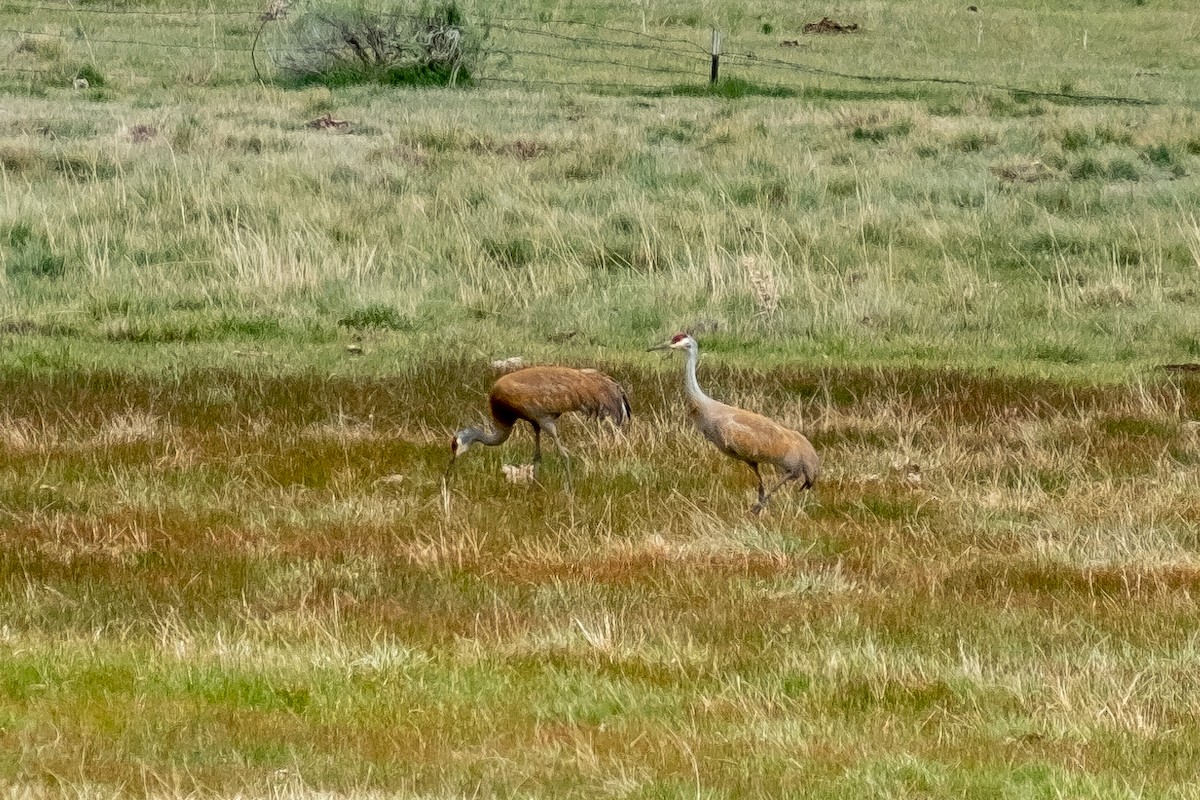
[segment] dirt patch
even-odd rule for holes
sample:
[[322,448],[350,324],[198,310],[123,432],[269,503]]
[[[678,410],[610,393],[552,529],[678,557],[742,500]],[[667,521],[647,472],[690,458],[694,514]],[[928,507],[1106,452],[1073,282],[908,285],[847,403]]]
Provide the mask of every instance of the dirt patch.
[[330,112],[311,121],[306,123],[306,127],[318,130],[338,130],[345,131],[349,129],[350,125],[348,121],[333,118]]
[[134,143],[144,143],[153,139],[158,135],[158,131],[155,127],[144,124],[136,124],[129,129],[128,134],[130,140]]
[[1004,181],[1012,183],[1034,183],[1055,177],[1055,171],[1038,159],[1022,160],[1013,161],[1006,164],[990,167],[990,171],[999,178]]
[[855,32],[860,29],[858,23],[841,23],[828,17],[823,17],[820,21],[806,24],[802,29],[804,34],[831,34]]
[[424,167],[428,162],[428,156],[419,145],[415,147],[405,144],[399,144],[386,151],[387,156],[401,162],[414,167]]
[[78,337],[81,333],[76,327],[58,322],[39,322],[23,319],[0,321],[0,334],[5,334],[21,336],[44,336],[67,337]]
[[550,150],[549,146],[542,142],[524,139],[520,139],[510,142],[498,142],[482,139],[477,139],[471,143],[470,147],[474,152],[479,153],[508,156],[520,160],[530,160],[546,154]]
[[532,159],[544,154],[549,150],[548,146],[543,143],[529,140],[517,140],[503,147],[501,151],[521,160],[527,160]]

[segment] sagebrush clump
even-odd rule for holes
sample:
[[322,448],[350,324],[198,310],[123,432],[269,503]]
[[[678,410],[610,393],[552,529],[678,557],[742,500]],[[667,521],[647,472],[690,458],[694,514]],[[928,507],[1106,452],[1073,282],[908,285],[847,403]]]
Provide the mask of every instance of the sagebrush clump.
[[396,85],[453,85],[470,83],[480,60],[482,36],[475,28],[468,26],[456,3],[451,2],[429,9],[415,9],[397,6],[383,8],[351,7],[336,3],[315,4],[294,17],[284,36],[286,44],[273,51],[277,65],[286,80],[302,85],[320,84],[338,86],[372,82]]

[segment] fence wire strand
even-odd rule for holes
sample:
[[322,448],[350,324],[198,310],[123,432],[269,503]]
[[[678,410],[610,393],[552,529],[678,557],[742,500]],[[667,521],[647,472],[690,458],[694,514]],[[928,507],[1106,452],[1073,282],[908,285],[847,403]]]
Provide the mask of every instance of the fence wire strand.
[[203,43],[153,42],[147,41],[103,38],[78,33],[68,34],[7,28],[0,28],[0,33],[5,33],[22,36],[55,38],[61,40],[75,40],[81,43],[102,44],[115,44],[172,49],[204,50],[234,52],[248,52],[250,48],[246,45],[235,47]]
[[54,13],[129,16],[171,16],[218,17],[260,16],[264,9],[242,10],[188,9],[171,9],[165,10],[149,9],[99,8],[71,4],[56,6],[42,4],[24,5],[11,3],[5,3],[4,10],[22,13]]
[[761,57],[746,53],[726,53],[721,58],[749,66],[769,67],[819,76],[870,83],[928,83],[978,88],[1049,98],[1071,99],[1083,102],[1099,102],[1121,105],[1160,105],[1161,101],[1143,98],[1136,98],[1112,95],[1096,95],[1021,88],[975,80],[929,76],[896,76],[855,74],[804,65],[779,59]]
[[691,40],[678,37],[662,36],[632,29],[579,20],[559,19],[552,19],[548,20],[534,17],[490,17],[492,21],[498,23],[532,23],[536,24],[578,26],[642,37],[650,40],[659,42],[685,45],[700,53],[708,55],[707,49]]
[[647,66],[612,60],[583,58],[576,56],[567,56],[540,51],[528,50],[500,49],[491,52],[512,56],[516,55],[546,58],[574,63],[598,65],[608,65],[645,72],[693,77],[697,76],[697,71],[686,71],[679,68]]
[[[590,38],[586,37],[576,37],[550,31],[541,31],[528,28],[513,26],[502,24],[492,24],[490,28],[495,29],[570,42],[577,44],[585,44],[603,47],[614,47],[650,51],[683,55],[689,57],[697,57],[698,53],[643,44]],[[707,55],[707,51],[700,47],[699,54]]]

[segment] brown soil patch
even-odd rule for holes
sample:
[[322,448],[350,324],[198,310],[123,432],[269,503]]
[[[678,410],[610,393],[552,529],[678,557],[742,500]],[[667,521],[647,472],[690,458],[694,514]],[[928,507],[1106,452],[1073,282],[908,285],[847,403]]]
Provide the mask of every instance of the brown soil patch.
[[802,29],[805,34],[830,34],[854,32],[859,30],[859,26],[856,22],[847,24],[838,22],[828,17],[823,17],[820,21],[806,24]]
[[144,124],[136,124],[129,129],[128,133],[130,140],[134,143],[144,143],[154,138],[158,135],[158,131],[155,127]]
[[497,142],[480,139],[471,143],[471,149],[478,153],[508,156],[521,160],[528,160],[536,158],[549,152],[550,147],[542,142],[525,139],[520,139],[510,142]]
[[422,167],[426,165],[429,159],[423,148],[419,146],[414,147],[407,144],[399,144],[385,151],[374,153],[373,157],[385,156],[414,167]]
[[1040,160],[1033,159],[1031,160],[1018,160],[1006,164],[991,167],[990,171],[1003,181],[1014,183],[1034,183],[1054,177],[1056,172]]
[[347,121],[334,118],[329,112],[307,123],[306,127],[319,130],[347,130],[351,124]]

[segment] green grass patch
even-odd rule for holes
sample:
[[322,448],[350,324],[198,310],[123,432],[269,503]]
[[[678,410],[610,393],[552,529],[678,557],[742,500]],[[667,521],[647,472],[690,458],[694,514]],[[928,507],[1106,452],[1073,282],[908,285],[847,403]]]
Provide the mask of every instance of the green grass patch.
[[31,278],[36,279],[55,279],[63,277],[66,271],[66,257],[56,253],[47,237],[26,223],[17,223],[7,227],[3,234],[3,241],[5,245],[4,259],[5,273],[11,279]]
[[678,84],[664,90],[643,92],[650,96],[711,97],[731,100],[760,97],[765,98],[792,98],[800,95],[800,91],[785,86],[757,83],[744,79],[735,77],[721,79],[716,82],[702,85]]
[[283,82],[285,86],[297,89],[315,86],[323,86],[331,88],[345,88],[365,84],[377,84],[387,86],[435,87],[456,86],[468,87],[473,83],[469,70],[437,65],[405,65],[390,67],[364,68],[357,66],[343,66],[297,76]]
[[413,323],[396,308],[380,304],[373,304],[352,310],[338,320],[338,326],[357,329],[366,329],[371,328],[393,330],[408,330],[412,328]]
[[106,84],[106,77],[93,65],[89,64],[85,64],[78,67],[74,72],[74,78],[81,79],[87,81],[88,85],[93,88],[103,88]]
[[863,125],[855,126],[849,133],[850,138],[857,141],[876,142],[882,142],[892,138],[902,138],[908,136],[914,128],[910,120],[900,120],[892,123],[873,125]]

